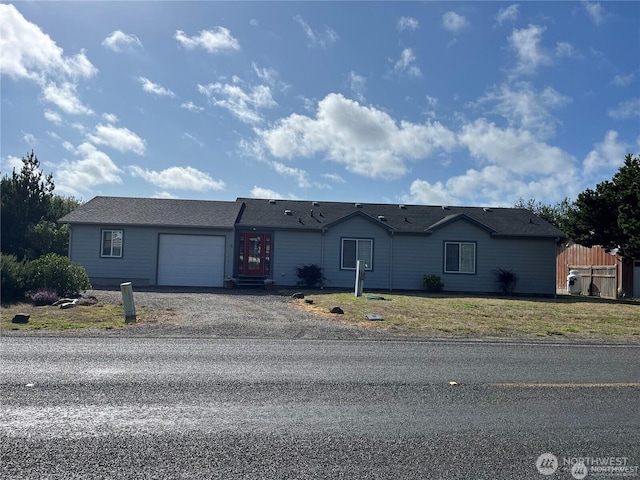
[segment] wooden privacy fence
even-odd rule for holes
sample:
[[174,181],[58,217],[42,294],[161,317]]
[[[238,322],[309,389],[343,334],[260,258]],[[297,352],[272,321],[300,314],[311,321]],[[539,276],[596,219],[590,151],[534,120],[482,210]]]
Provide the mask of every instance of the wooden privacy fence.
[[581,294],[587,296],[596,296],[613,299],[617,298],[617,274],[618,270],[617,265],[599,266],[578,266],[568,265],[568,271],[577,270],[581,278]]

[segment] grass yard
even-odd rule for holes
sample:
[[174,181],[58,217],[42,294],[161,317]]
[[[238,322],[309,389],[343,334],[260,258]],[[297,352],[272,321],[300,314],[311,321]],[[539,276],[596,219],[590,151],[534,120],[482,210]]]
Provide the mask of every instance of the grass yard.
[[[640,343],[640,302],[564,296],[556,298],[536,298],[432,294],[405,292],[384,292],[366,293],[361,297],[355,297],[353,292],[333,292],[329,290],[317,290],[306,294],[305,299],[295,300],[298,308],[313,312],[333,320],[401,335],[437,338],[470,338],[541,339],[597,341],[618,341]],[[371,321],[366,318],[366,314],[380,314],[385,320]],[[344,309],[344,314],[332,314],[328,311],[336,305]],[[314,304],[308,304],[304,300],[312,300]]]
[[[34,306],[30,304],[19,304],[1,308],[0,325],[0,332],[13,331],[62,330],[68,330],[91,327],[103,329],[125,328],[124,311],[122,305],[104,305],[99,303],[94,305],[81,305],[68,309],[61,309],[57,306]],[[29,314],[30,318],[28,324],[15,324],[10,321],[17,313]],[[136,312],[138,321],[144,321],[148,309],[143,307]]]

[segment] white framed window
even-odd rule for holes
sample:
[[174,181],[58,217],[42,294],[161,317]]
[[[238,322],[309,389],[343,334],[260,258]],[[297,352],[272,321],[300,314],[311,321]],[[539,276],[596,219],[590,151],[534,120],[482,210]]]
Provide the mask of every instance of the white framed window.
[[363,261],[366,265],[365,270],[373,270],[373,239],[343,238],[341,248],[341,269],[350,270],[356,270],[357,259]]
[[102,230],[101,253],[101,257],[118,258],[122,258],[123,236],[123,230]]
[[476,266],[476,244],[473,242],[445,242],[444,263],[444,269],[445,273],[452,273],[475,274]]

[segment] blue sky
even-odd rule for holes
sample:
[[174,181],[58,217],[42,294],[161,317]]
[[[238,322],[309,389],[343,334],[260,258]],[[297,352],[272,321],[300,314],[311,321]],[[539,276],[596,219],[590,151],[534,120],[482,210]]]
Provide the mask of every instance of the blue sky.
[[33,148],[46,172],[53,173],[57,193],[87,200],[97,195],[223,200],[247,197],[427,204],[510,206],[520,198],[554,203],[612,177],[628,153],[640,153],[640,2],[21,2],[0,4],[1,60],[1,168],[4,175]]

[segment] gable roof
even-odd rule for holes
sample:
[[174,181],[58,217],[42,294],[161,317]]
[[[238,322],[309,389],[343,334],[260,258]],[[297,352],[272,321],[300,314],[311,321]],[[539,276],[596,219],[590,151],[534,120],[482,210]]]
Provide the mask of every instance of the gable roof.
[[196,227],[233,229],[242,206],[239,202],[163,199],[145,198],[111,197],[98,196],[58,220],[59,223],[82,224],[127,225],[177,227]]
[[486,230],[491,236],[565,238],[564,233],[549,223],[525,209],[411,205],[335,202],[318,202],[295,200],[273,200],[249,198],[239,198],[235,201],[215,201],[114,197],[98,196],[61,218],[58,223],[105,225],[122,225],[178,227],[217,228],[231,229],[235,227],[316,231],[327,229],[355,217],[365,218],[392,233],[428,235],[457,221],[466,221]]
[[453,222],[460,221],[468,221],[486,230],[493,236],[515,236],[561,238],[565,237],[563,232],[546,221],[525,209],[468,207],[444,207],[438,206],[333,202],[318,202],[294,200],[273,200],[246,198],[237,198],[244,206],[237,225],[241,227],[274,228],[300,230],[315,230],[328,228],[357,214],[378,223],[389,231],[412,234],[429,234]]

